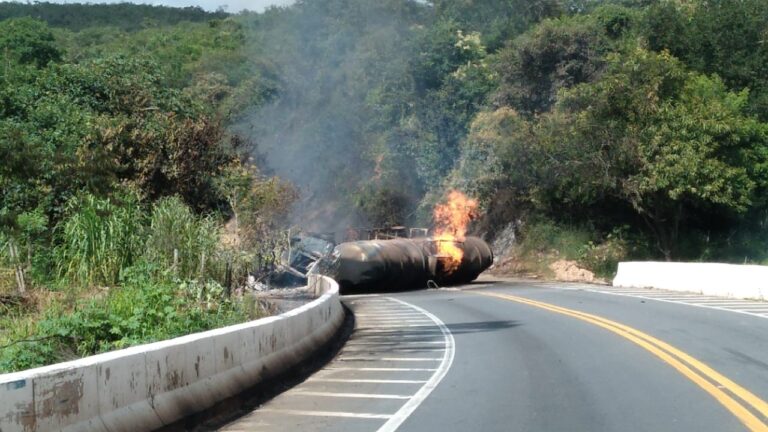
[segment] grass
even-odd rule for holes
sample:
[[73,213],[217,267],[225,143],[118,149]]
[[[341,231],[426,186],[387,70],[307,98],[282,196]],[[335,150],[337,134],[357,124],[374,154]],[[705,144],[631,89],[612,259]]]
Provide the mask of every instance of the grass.
[[120,202],[87,194],[70,201],[68,205],[69,216],[56,228],[60,244],[56,247],[57,265],[60,275],[81,286],[98,284],[108,286],[118,282],[121,269],[130,266],[141,253],[143,245],[143,213],[136,198],[130,195],[125,195]]
[[521,230],[519,243],[513,248],[511,258],[511,268],[503,268],[502,271],[510,270],[514,273],[551,279],[555,276],[549,265],[559,260],[576,261],[581,267],[591,271],[599,278],[609,279],[614,276],[619,261],[625,259],[629,250],[627,235],[623,230],[617,230],[607,235],[602,236],[592,230],[582,227],[559,224],[549,220],[530,220]]
[[174,271],[177,276],[184,278],[191,278],[199,276],[202,270],[201,265],[203,253],[215,251],[219,238],[219,225],[214,218],[206,216],[201,217],[194,214],[179,198],[174,196],[159,200],[152,209],[147,244],[147,254],[153,263],[161,263],[167,268],[174,267],[174,251],[176,251],[176,258]]
[[[23,296],[17,295],[13,271],[4,255],[0,255],[0,323],[0,373],[10,372],[202,331],[258,318],[267,313],[255,303],[229,294],[222,285],[225,280],[220,269],[227,267],[227,262],[218,262],[228,255],[219,251],[220,222],[212,217],[195,215],[178,197],[161,199],[148,209],[143,208],[135,197],[127,195],[116,198],[101,198],[85,195],[69,201],[66,216],[54,230],[55,250],[40,248],[29,272],[31,289]],[[206,264],[202,264],[201,256],[206,257]]]
[[64,293],[50,293],[44,298],[37,298],[29,310],[19,309],[0,317],[0,373],[20,370],[145,343],[157,341],[259,318],[264,313],[246,302],[224,296],[224,289],[215,282],[180,281],[174,279],[158,280],[150,264],[142,263],[136,267],[123,271],[127,276],[120,285],[106,290],[97,289],[75,299],[68,299]]
[[534,255],[538,254],[555,255],[557,259],[578,260],[582,253],[584,246],[594,239],[595,235],[587,230],[576,227],[559,225],[551,221],[544,220],[542,221],[533,221],[524,227],[522,238],[524,238],[520,245],[520,252],[525,255]]
[[[519,236],[520,241],[512,250],[512,269],[514,273],[533,275],[550,278],[554,276],[548,265],[558,260],[567,260],[576,261],[580,267],[590,270],[599,278],[610,279],[614,277],[619,262],[629,260],[662,260],[657,249],[653,247],[654,242],[643,233],[631,231],[628,226],[617,227],[608,233],[602,233],[583,227],[560,224],[544,219],[530,221],[524,225]],[[757,264],[768,265],[768,235],[764,227],[754,226],[747,226],[726,236],[712,236],[691,230],[679,240],[676,261],[722,262],[737,264]]]
[[14,270],[10,267],[0,265],[0,295],[6,294],[10,294],[16,291],[16,284]]

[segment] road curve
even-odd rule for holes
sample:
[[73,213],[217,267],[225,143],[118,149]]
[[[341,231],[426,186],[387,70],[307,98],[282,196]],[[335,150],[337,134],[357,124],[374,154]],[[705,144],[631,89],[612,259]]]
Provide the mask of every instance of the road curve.
[[[445,431],[767,431],[768,416],[768,318],[663,301],[526,282],[488,282],[457,289],[444,289],[344,299],[358,315],[357,328],[338,358],[315,376],[222,430]],[[342,363],[345,358],[360,361]]]

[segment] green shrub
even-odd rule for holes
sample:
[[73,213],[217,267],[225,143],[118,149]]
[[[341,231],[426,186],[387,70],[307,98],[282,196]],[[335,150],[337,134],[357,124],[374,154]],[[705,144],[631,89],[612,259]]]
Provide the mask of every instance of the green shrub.
[[121,286],[109,290],[104,296],[78,301],[73,311],[60,306],[49,307],[42,319],[24,329],[20,327],[7,338],[17,342],[0,349],[0,372],[19,370],[144,343],[162,340],[233,324],[258,317],[259,313],[253,311],[253,307],[244,307],[240,299],[233,299],[225,295],[224,289],[216,282],[199,282],[195,281],[175,282],[171,280],[159,281],[154,275],[160,273],[155,266],[143,262],[122,272]]
[[611,278],[615,275],[619,262],[626,259],[627,253],[627,243],[620,238],[613,237],[609,236],[604,242],[597,244],[591,241],[583,246],[578,260],[579,264],[585,268],[594,272],[597,276],[605,278]]
[[[45,335],[38,335],[38,326],[41,320],[35,314],[25,314],[21,311],[6,310],[0,317],[0,373],[16,371],[61,361],[67,358],[61,336],[56,333]],[[52,302],[47,313],[53,314],[61,312],[61,304],[57,302]]]
[[181,278],[193,278],[201,276],[201,261],[204,254],[211,258],[216,249],[219,235],[219,227],[216,221],[211,217],[194,215],[187,205],[177,196],[160,199],[154,206],[152,211],[145,255],[149,261],[159,264],[164,268],[171,269],[174,265],[174,250],[178,251],[178,259],[173,270],[175,275]]
[[140,256],[143,246],[143,220],[145,216],[136,197],[131,194],[125,194],[119,201],[107,198],[97,198],[89,193],[70,200],[67,206],[68,216],[57,227],[60,244],[57,248],[58,273],[74,283],[83,286],[98,284],[111,285],[118,281],[121,269],[128,267]]
[[6,236],[0,231],[0,293],[6,293],[15,291],[16,287],[15,274],[13,269],[8,251],[8,241]]
[[577,227],[560,225],[548,220],[534,220],[524,226],[521,234],[522,240],[520,247],[523,254],[540,253],[550,253],[555,252],[560,258],[565,259],[574,260],[580,257],[582,248],[593,239],[594,234],[585,229]]
[[62,345],[59,341],[58,337],[39,339],[19,342],[1,349],[0,350],[0,373],[12,372],[41,366],[57,362],[61,359]]

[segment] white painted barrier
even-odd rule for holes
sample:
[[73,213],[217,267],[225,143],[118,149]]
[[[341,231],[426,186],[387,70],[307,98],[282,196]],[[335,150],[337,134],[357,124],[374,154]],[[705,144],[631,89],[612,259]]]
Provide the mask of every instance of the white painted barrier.
[[280,315],[223,328],[93,356],[73,361],[0,376],[0,432],[58,431],[73,432],[78,431],[135,432],[152,430],[209,407],[291,367],[304,360],[333,336],[342,323],[344,313],[338,297],[338,285],[330,278],[312,275],[309,286],[313,291],[323,293],[317,300]]
[[618,268],[617,274],[613,281],[613,286],[620,287],[643,288],[653,288],[676,291],[693,292],[707,295],[746,299],[755,299],[768,300],[768,266],[709,263],[640,262],[620,262]]

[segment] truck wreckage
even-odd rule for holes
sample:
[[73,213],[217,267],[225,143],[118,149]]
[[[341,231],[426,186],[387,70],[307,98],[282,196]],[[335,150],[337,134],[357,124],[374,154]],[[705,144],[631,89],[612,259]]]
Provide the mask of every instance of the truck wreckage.
[[[391,227],[383,229],[361,230],[347,230],[344,242],[335,245],[332,234],[312,234],[292,237],[289,250],[284,253],[275,278],[279,283],[304,284],[308,275],[315,272],[330,276],[339,282],[342,291],[346,293],[402,290],[430,286],[453,285],[471,282],[493,263],[493,254],[488,244],[480,238],[468,236],[462,240],[446,239],[427,235],[429,230],[422,228]],[[445,245],[458,251],[458,258],[445,255]]]

